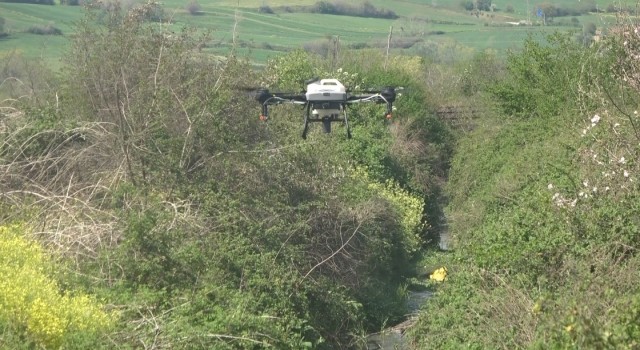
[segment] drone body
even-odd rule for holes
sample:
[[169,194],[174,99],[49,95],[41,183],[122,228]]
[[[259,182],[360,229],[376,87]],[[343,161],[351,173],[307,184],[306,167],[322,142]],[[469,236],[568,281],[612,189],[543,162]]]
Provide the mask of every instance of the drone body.
[[314,79],[307,82],[306,90],[299,94],[271,93],[265,89],[258,90],[255,96],[256,100],[262,105],[262,112],[260,119],[264,121],[268,120],[268,106],[286,103],[302,105],[305,110],[302,137],[306,139],[310,122],[321,122],[325,133],[331,133],[331,122],[343,122],[347,129],[347,137],[351,139],[351,131],[348,123],[347,108],[350,104],[367,102],[386,103],[387,109],[386,118],[391,119],[392,105],[396,97],[396,89],[392,87],[386,87],[376,92],[365,92],[361,94],[350,94],[343,84],[336,79]]

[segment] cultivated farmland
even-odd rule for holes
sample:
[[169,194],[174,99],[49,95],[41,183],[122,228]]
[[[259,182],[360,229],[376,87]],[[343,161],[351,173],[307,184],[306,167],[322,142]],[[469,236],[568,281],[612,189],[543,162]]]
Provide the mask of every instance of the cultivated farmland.
[[[162,1],[164,12],[157,20],[174,32],[186,27],[196,27],[200,30],[213,32],[213,39],[205,50],[213,54],[225,56],[233,47],[239,55],[248,57],[258,65],[278,53],[296,48],[303,48],[323,54],[338,47],[385,49],[390,43],[391,49],[429,57],[449,47],[456,47],[457,51],[471,53],[493,48],[500,54],[507,50],[520,47],[523,39],[533,33],[559,31],[574,31],[580,34],[586,26],[603,30],[616,21],[618,10],[633,10],[633,0],[618,1],[610,0],[586,1],[559,0],[542,3],[535,1],[508,1],[496,4],[489,10],[481,11],[464,9],[464,1],[450,0],[418,0],[386,1],[376,0],[368,2],[375,10],[393,13],[396,18],[377,18],[311,13],[318,3],[312,0],[296,1],[275,1],[257,0],[201,2],[178,0]],[[0,17],[5,18],[4,31],[10,35],[0,39],[0,53],[19,52],[28,57],[40,57],[55,64],[68,44],[74,23],[82,18],[83,6],[37,5],[0,2]],[[34,28],[45,28],[39,33],[34,33]],[[540,16],[542,8],[549,16]],[[394,33],[388,42],[390,30]],[[351,5],[357,9],[361,4]],[[551,14],[561,14],[557,18]]]

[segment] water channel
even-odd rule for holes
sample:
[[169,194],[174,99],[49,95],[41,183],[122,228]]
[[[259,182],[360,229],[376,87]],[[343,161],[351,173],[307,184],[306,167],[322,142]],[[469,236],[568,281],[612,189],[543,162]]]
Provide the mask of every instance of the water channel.
[[407,349],[408,347],[406,340],[403,334],[405,330],[409,327],[416,321],[421,305],[432,295],[432,291],[417,291],[413,292],[409,292],[407,301],[409,313],[405,321],[392,327],[386,329],[379,333],[372,334],[367,337],[367,350],[394,350]]
[[[405,321],[397,325],[388,328],[378,333],[371,334],[367,336],[367,350],[400,350],[409,349],[409,345],[407,344],[407,340],[404,336],[405,330],[412,326],[416,321],[422,305],[426,300],[432,296],[432,291],[410,291],[407,300],[407,308],[409,313],[406,317]],[[449,237],[448,230],[445,229],[440,232],[439,247],[442,250],[448,250],[449,246]]]

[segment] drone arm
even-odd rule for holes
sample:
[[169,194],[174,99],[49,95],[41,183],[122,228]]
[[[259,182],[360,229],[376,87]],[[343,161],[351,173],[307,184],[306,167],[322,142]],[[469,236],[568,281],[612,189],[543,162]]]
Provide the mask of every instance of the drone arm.
[[376,102],[380,103],[384,100],[381,100],[381,95],[379,94],[370,94],[368,95],[351,95],[348,97],[346,102],[352,104],[352,103],[371,102]]
[[260,117],[260,120],[267,121],[269,117],[268,110],[268,105],[275,105],[287,103],[294,104],[306,104],[306,100],[299,95],[274,95],[269,97],[265,97],[261,102],[262,110]]
[[385,117],[390,120],[392,116],[393,105],[393,101],[395,100],[395,94],[391,96],[387,96],[383,93],[379,93],[372,95],[353,95],[348,98],[347,101],[348,104],[368,102],[381,103],[386,103],[386,112]]

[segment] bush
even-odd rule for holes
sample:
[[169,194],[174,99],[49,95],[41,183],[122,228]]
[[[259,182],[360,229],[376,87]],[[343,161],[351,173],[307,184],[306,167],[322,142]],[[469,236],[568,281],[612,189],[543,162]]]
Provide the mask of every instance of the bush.
[[23,56],[23,54],[17,51],[11,51],[0,57],[0,81],[3,81],[0,85],[0,96],[5,96],[16,99],[20,98],[29,97],[31,102],[35,104],[50,93],[53,85],[48,82],[53,78],[53,73],[45,63],[39,59],[30,59]]
[[261,13],[270,14],[274,14],[274,12],[272,8],[270,6],[262,5],[261,7],[260,5],[259,12]]
[[467,11],[471,11],[475,9],[475,7],[474,3],[470,0],[464,0],[460,2],[460,6]]
[[[89,346],[88,341],[97,341],[96,335],[109,331],[114,325],[115,315],[104,311],[99,303],[93,298],[85,294],[70,291],[62,292],[57,282],[50,277],[52,273],[51,261],[38,243],[24,238],[25,230],[22,226],[1,226],[0,231],[0,327],[6,332],[2,335],[20,339],[24,331],[28,342],[44,348],[82,347],[77,343],[81,338],[85,346]],[[3,345],[11,347],[11,344],[3,342]],[[12,345],[22,346],[21,342]]]
[[61,30],[55,27],[51,24],[47,24],[45,25],[34,25],[28,28],[27,31],[28,33],[40,35],[61,35],[63,34]]
[[551,118],[570,108],[578,108],[572,103],[580,100],[573,89],[566,89],[565,86],[572,86],[580,83],[580,75],[582,68],[579,63],[582,55],[586,54],[581,44],[575,42],[569,35],[561,34],[555,34],[547,37],[547,45],[529,38],[525,41],[523,51],[519,53],[511,53],[508,58],[507,69],[509,73],[508,78],[490,88],[504,112],[508,115],[529,118]]
[[188,13],[192,15],[200,15],[202,14],[202,10],[201,5],[195,0],[193,0],[189,2],[185,7]]
[[378,9],[368,1],[363,2],[360,6],[355,6],[340,2],[330,2],[322,0],[324,1],[318,1],[312,8],[311,12],[324,14],[343,15],[348,16],[365,17],[378,18],[395,19],[399,17],[393,11],[384,9]]

